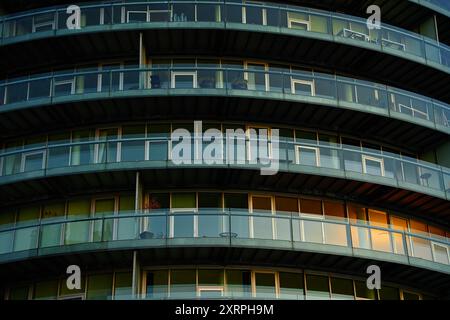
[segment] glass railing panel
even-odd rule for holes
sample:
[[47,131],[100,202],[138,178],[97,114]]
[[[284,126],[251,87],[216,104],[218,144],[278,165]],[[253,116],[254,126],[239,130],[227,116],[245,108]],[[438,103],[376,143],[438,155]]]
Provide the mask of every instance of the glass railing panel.
[[11,224],[2,224],[0,227],[0,254],[10,253],[11,252],[13,248],[12,247],[14,239],[14,230],[7,230],[14,227],[14,223],[9,223]]
[[30,100],[42,98],[48,98],[52,96],[51,87],[52,80],[49,76],[49,74],[42,74],[40,79],[34,80],[30,80],[29,83],[29,90],[28,99]]
[[439,169],[435,169],[431,167],[431,163],[430,166],[425,166],[423,165],[418,168],[419,173],[420,185],[425,187],[434,189],[439,190],[443,190],[443,184],[442,173]]
[[447,198],[448,197],[450,196],[450,172],[446,171],[444,171],[443,174],[443,179],[444,189],[447,194]]
[[230,218],[231,218],[231,234],[237,238],[242,238],[246,239],[250,238],[250,216],[248,212],[249,211],[241,210],[233,210],[233,213]]
[[400,254],[404,255],[406,254],[405,241],[405,235],[399,232],[393,232],[391,233],[393,245],[393,252],[396,254]]
[[246,73],[242,71],[236,70],[226,70],[225,74],[225,78],[226,88],[228,89],[243,90],[247,90],[248,88],[248,81],[246,76],[245,75]]
[[[302,231],[303,235],[303,239],[305,242],[320,243],[324,243],[324,229],[323,222],[318,219],[318,221],[310,220],[303,220],[302,223],[303,230]],[[305,217],[310,218],[315,218],[314,216],[306,215],[304,215]]]
[[135,213],[127,210],[123,212],[119,212],[119,216],[116,220],[117,228],[117,233],[116,240],[128,240],[137,239],[139,235],[138,230],[139,232],[139,225],[140,221],[139,217],[121,217],[121,215],[132,215]]
[[425,57],[423,44],[423,40],[421,38],[412,36],[400,31],[389,28],[383,28],[382,31],[381,43],[384,48],[393,49],[401,52],[405,52],[421,57]]
[[74,222],[69,222],[65,223],[64,238],[64,244],[67,245],[85,243],[90,241],[90,229],[91,221],[76,221]]
[[431,100],[425,100],[415,95],[408,93],[403,93],[398,90],[393,89],[389,87],[389,104],[392,111],[398,112],[412,117],[430,121],[434,120],[433,119],[433,112],[432,107]]
[[391,237],[391,233],[388,230],[372,229],[369,231],[371,232],[372,250],[387,252],[393,252]]
[[314,96],[315,96],[326,99],[336,100],[337,98],[337,94],[336,79],[331,75],[321,74],[319,75],[315,75],[314,78]]
[[220,22],[224,20],[224,6],[218,3],[219,4],[204,3],[201,2],[197,3],[197,21],[202,22]]
[[33,249],[37,248],[38,244],[39,228],[38,226],[34,226],[26,227],[26,223],[17,225],[18,229],[15,230],[14,235],[14,240],[13,251],[20,251]]
[[169,235],[168,222],[169,218],[166,214],[158,210],[154,213],[151,211],[149,215],[143,218],[144,224],[144,231],[140,233],[140,239],[166,239]]
[[185,210],[175,211],[171,213],[170,220],[170,233],[171,231],[170,237],[177,238],[193,238],[195,233],[194,227],[195,221],[194,209],[190,210]]
[[436,124],[447,127],[447,128],[450,127],[450,108],[448,105],[444,105],[439,103],[433,102],[435,120]]
[[200,209],[198,217],[198,237],[203,238],[215,238],[226,237],[230,231],[227,228],[227,215],[221,213],[219,209]]
[[440,49],[441,59],[441,64],[446,65],[444,66],[450,67],[450,50],[447,46],[446,48],[442,48]]
[[274,239],[274,224],[275,220],[272,217],[272,212],[260,210],[256,210],[252,213],[255,214],[251,217],[253,236],[253,238],[258,239]]
[[[106,24],[108,23],[109,9],[111,9],[106,6],[102,7],[91,7],[85,8],[81,10],[80,25],[81,28],[86,27],[94,26],[98,26],[102,24]],[[104,18],[107,17],[106,19]]]
[[352,20],[347,17],[341,17],[336,15],[332,17],[332,27],[333,35],[339,37],[359,42],[368,43],[377,43],[379,38],[378,30],[369,30],[366,23],[361,21]]
[[111,241],[113,238],[114,223],[114,219],[107,217],[114,214],[110,212],[102,212],[100,213],[95,213],[95,217],[100,219],[93,220],[92,224],[93,232],[93,242]]
[[28,99],[28,83],[27,78],[18,78],[15,83],[6,84],[6,93],[5,104],[7,104],[25,101]]
[[348,225],[339,223],[331,222],[326,222],[323,224],[324,228],[324,234],[325,244],[335,245],[342,246],[348,246],[348,241],[347,226]]
[[[347,147],[343,150],[344,162],[344,167],[346,171],[351,171],[361,173],[363,172],[363,161],[362,156],[360,151],[353,151],[349,149],[346,149],[350,146],[345,146]],[[376,164],[374,162],[373,165],[373,169],[378,171],[379,169],[376,168]]]
[[[82,74],[76,76],[74,94],[94,93],[100,90],[99,89],[98,83],[100,74],[98,73],[96,69],[89,70],[85,69]],[[95,71],[91,73],[89,71]]]
[[177,1],[172,3],[172,20],[170,21],[177,22],[191,22],[196,21],[196,8],[194,4],[188,2],[184,3],[183,1]]
[[[143,88],[140,84],[140,72],[137,70],[131,70],[127,71],[125,70],[122,72],[123,76],[123,86],[122,90],[126,91],[131,90],[136,90],[143,89]],[[129,68],[135,68],[134,66],[130,66]]]
[[76,75],[74,74],[68,74],[64,75],[55,75],[53,79],[53,96],[55,97],[66,96],[70,95],[75,94]]
[[449,246],[442,243],[434,242],[431,243],[433,253],[434,261],[439,263],[446,264],[450,264],[449,250]]
[[303,241],[302,224],[302,220],[298,217],[298,213],[294,213],[292,219],[292,240],[295,241],[300,242],[298,241]]
[[[56,223],[64,219],[60,217],[61,218],[45,219],[46,224],[42,224],[40,228],[40,232],[39,247],[50,247],[57,246],[61,245],[61,240],[62,232],[64,224],[62,222]],[[51,222],[51,224],[47,224],[47,223]]]
[[291,241],[292,236],[291,235],[291,218],[290,220],[291,213],[277,212],[277,216],[274,220],[275,224],[275,239],[278,240]]
[[352,225],[351,228],[352,241],[353,247],[358,248],[371,250],[371,246],[370,229],[368,229],[368,227]]
[[439,64],[441,64],[441,49],[436,42],[435,42],[428,40],[424,40],[424,45],[426,57],[429,61]]
[[409,238],[411,249],[410,253],[412,257],[421,258],[427,260],[433,260],[433,257],[431,245],[431,241],[427,239],[421,238],[422,237],[409,236]]
[[322,167],[334,169],[341,169],[342,167],[342,157],[343,151],[339,149],[332,147],[320,147],[320,157],[319,161],[320,163],[320,167]]
[[16,153],[6,156],[2,157],[3,161],[2,166],[2,175],[6,175],[5,176],[19,173],[21,170],[22,157],[21,153]]

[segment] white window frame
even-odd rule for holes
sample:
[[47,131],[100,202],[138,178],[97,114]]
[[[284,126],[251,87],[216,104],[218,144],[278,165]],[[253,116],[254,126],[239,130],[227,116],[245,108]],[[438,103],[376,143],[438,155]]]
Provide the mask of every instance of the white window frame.
[[315,157],[316,167],[320,167],[320,151],[319,147],[306,146],[302,145],[295,145],[295,152],[296,160],[296,164],[301,165],[300,160],[300,149],[303,149],[314,150],[316,155]]
[[444,244],[439,243],[434,241],[431,241],[431,245],[432,251],[433,261],[436,262],[435,246],[438,246],[445,249],[447,253],[447,260],[450,264],[450,258],[449,247],[444,245]]
[[274,285],[275,294],[275,298],[279,298],[280,294],[279,278],[278,271],[266,270],[260,270],[256,269],[258,270],[251,270],[251,285],[252,297],[256,297],[257,292],[256,291],[256,274],[273,274],[274,278],[274,282],[275,286]]
[[25,172],[26,160],[27,157],[30,156],[41,154],[42,154],[42,162],[41,169],[45,169],[46,163],[46,150],[38,150],[34,151],[26,152],[22,153],[21,161],[21,165],[20,172]]
[[[224,294],[224,286],[208,286],[202,285],[204,286],[197,286],[197,297],[201,297],[201,292],[214,291],[220,291],[223,298]],[[197,268],[197,272],[198,274],[198,270]]]
[[314,79],[310,80],[296,79],[291,76],[291,92],[292,94],[296,94],[296,84],[298,84],[309,85],[311,89],[310,92],[312,97],[316,95],[315,88],[315,81]]
[[[112,62],[113,63],[103,63],[99,65],[99,71],[97,85],[97,92],[102,92],[103,78],[104,73],[102,69],[106,66],[118,66],[120,70],[124,69],[124,65],[121,61],[116,63]],[[123,91],[124,74],[122,71],[120,72],[114,70],[114,74],[115,73],[119,73],[119,91]],[[113,72],[110,72],[111,77],[113,73]]]
[[[95,134],[95,141],[99,142],[95,143],[94,150],[94,163],[97,164],[102,163],[104,162],[99,162],[99,150],[100,144],[105,144],[111,143],[107,141],[109,140],[101,141],[100,140],[100,132],[106,130],[113,129],[117,130],[117,139],[121,139],[122,135],[122,132],[121,127],[104,127],[100,128],[97,128]],[[121,150],[121,144],[120,142],[116,142],[117,145],[116,162],[120,162]],[[106,144],[106,149],[108,147]]]
[[54,15],[52,21],[50,21],[37,23],[36,24],[35,19],[37,17],[33,16],[32,21],[32,33],[41,32],[36,30],[38,28],[47,26],[51,25],[52,28],[51,29],[52,31],[55,30],[55,17]]
[[[249,194],[249,201],[248,206],[250,215],[249,220],[249,234],[250,238],[254,239],[254,219],[253,215],[254,211],[253,206],[253,198],[269,198],[270,200],[271,205],[272,225],[272,240],[276,239],[277,232],[276,227],[276,223],[275,214],[276,216],[275,207],[275,197],[271,195],[257,194]],[[269,216],[266,218],[269,219]]]
[[59,81],[54,78],[53,79],[53,96],[55,96],[56,90],[56,86],[71,84],[70,96],[71,95],[75,94],[75,81],[76,83],[75,75],[72,79],[68,80],[59,80]]
[[[294,18],[290,17],[290,12],[288,12],[287,15],[288,28],[295,29],[297,28],[293,27],[292,28],[292,24],[301,24],[306,25],[306,31],[310,31],[311,29],[311,21],[297,18]],[[307,14],[309,18],[310,18],[309,14]],[[299,29],[297,30],[302,30],[300,29]]]
[[[97,201],[106,200],[114,200],[114,210],[113,214],[115,217],[118,216],[118,211],[119,205],[118,207],[119,200],[118,196],[114,195],[112,197],[110,196],[96,197],[91,200],[91,211],[90,218],[96,218],[95,213],[96,215],[96,203]],[[94,242],[94,225],[96,220],[92,220],[90,221],[89,242]],[[117,240],[117,219],[115,218],[110,218],[110,220],[113,220],[113,226],[112,241]],[[102,230],[104,226],[102,224]]]
[[[341,32],[342,32],[342,36],[349,39],[358,40],[362,40],[368,42],[370,41],[370,36],[365,33],[360,32],[352,30],[351,27],[349,28],[343,28]],[[364,39],[355,39],[354,36],[362,37]]]
[[382,158],[378,158],[376,157],[363,154],[362,157],[362,165],[363,173],[366,174],[367,174],[367,166],[366,162],[367,160],[380,163],[380,166],[381,176],[385,177],[384,159]]
[[145,11],[139,10],[126,10],[126,8],[124,7],[126,11],[126,23],[143,23],[141,22],[130,22],[130,14],[145,14],[145,22],[149,22],[149,13],[148,6],[146,6],[146,10]]
[[194,89],[197,88],[197,72],[195,71],[172,71],[171,74],[171,87],[172,89],[176,89],[176,77],[179,76],[192,76],[193,83],[193,87]]
[[[244,1],[242,4],[242,23],[247,24],[247,18],[246,9],[246,5],[250,4],[250,5],[254,4],[259,5],[264,5],[264,3],[259,1]],[[262,17],[262,25],[267,25],[267,10],[263,6],[261,7]]]
[[401,103],[398,104],[399,112],[402,113],[401,109],[406,109],[411,110],[413,118],[414,117],[416,117],[415,114],[419,114],[424,116],[426,120],[429,120],[429,116],[428,112],[424,112],[414,107],[411,101],[411,105],[409,106],[405,105]]
[[248,70],[249,63],[251,65],[255,65],[264,66],[264,71],[265,87],[265,91],[270,91],[269,85],[269,81],[270,81],[268,72],[269,70],[269,66],[268,64],[264,62],[254,61],[250,61],[246,60],[245,62],[244,60],[244,70],[247,72],[244,72],[244,80],[248,81],[247,82],[247,90],[251,90],[248,88],[249,82],[249,74],[255,71]]

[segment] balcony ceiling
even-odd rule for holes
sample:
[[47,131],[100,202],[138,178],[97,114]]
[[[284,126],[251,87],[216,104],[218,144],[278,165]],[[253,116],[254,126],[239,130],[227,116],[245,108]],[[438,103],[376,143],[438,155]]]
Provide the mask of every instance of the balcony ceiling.
[[0,114],[0,139],[30,135],[45,134],[51,131],[63,131],[86,126],[96,127],[114,123],[156,121],[176,121],[191,122],[195,120],[225,122],[248,122],[267,123],[274,127],[301,127],[331,131],[352,136],[358,138],[397,147],[412,153],[422,153],[449,140],[448,135],[443,132],[412,123],[370,113],[305,103],[243,97],[198,95],[200,96],[163,96],[133,97],[75,102],[71,103],[24,109]]

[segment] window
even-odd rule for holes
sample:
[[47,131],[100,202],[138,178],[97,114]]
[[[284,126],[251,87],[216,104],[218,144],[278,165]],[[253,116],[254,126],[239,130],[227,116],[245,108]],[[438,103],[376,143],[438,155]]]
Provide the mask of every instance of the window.
[[[387,252],[392,252],[391,233],[387,230],[371,229],[372,249]],[[369,216],[370,224],[374,226],[384,228],[388,228],[389,224],[388,223],[388,217],[385,212],[369,209],[368,212]]]
[[56,299],[58,292],[58,280],[50,280],[52,281],[39,282],[35,284],[34,293],[34,299],[39,300],[43,300],[43,299],[47,300]]
[[199,210],[198,225],[198,237],[219,237],[224,230],[224,217],[221,213],[222,201],[222,193],[215,193],[200,192],[198,195],[198,206]]
[[369,174],[372,175],[384,176],[385,175],[384,168],[384,159],[371,156],[363,155],[362,154],[363,173]]
[[[60,245],[61,239],[62,224],[50,224],[41,226],[40,245],[42,247],[47,247]],[[44,206],[42,212],[42,216],[43,222],[60,221],[64,219],[65,211],[65,202],[59,202],[61,203],[48,204]]]
[[420,295],[416,293],[404,291],[402,292],[403,294],[403,300],[421,300]]
[[115,201],[114,197],[109,199],[96,199],[94,202],[94,218],[103,218],[105,219],[93,220],[93,242],[106,241],[112,241],[113,237],[114,219],[106,218],[115,214]]
[[40,215],[40,206],[31,206],[18,209],[16,224],[17,227],[25,227],[20,229],[15,230],[14,237],[14,251],[19,251],[31,249],[36,248],[37,244],[38,236],[38,227],[32,226],[39,221]]
[[97,163],[107,163],[116,162],[118,153],[117,152],[118,146],[118,142],[113,140],[118,140],[118,128],[108,128],[106,129],[98,129],[97,134],[98,140],[103,143],[96,144],[96,157]]
[[113,278],[111,274],[100,274],[96,275],[92,275],[88,276],[87,297],[88,300],[110,300],[112,296],[112,284]]
[[196,287],[196,269],[188,269],[186,270],[172,270],[170,280],[170,294],[171,298],[180,298],[195,297]]
[[311,23],[307,14],[292,12],[287,12],[288,28],[303,30],[308,31],[311,29]]
[[376,289],[372,290],[368,289],[365,281],[355,281],[355,289],[356,299],[359,300],[377,300],[378,298]]
[[367,224],[366,208],[362,207],[352,204],[347,205],[350,222],[355,225],[352,225],[351,228],[352,242],[354,247],[356,248],[371,249],[371,244],[369,228],[362,226],[357,225],[363,225]]
[[7,210],[2,210],[0,213],[0,254],[11,252],[13,241],[14,231],[2,231],[2,229],[8,229],[13,227],[15,222],[15,211],[11,209]]
[[94,140],[94,132],[90,130],[83,130],[81,131],[74,131],[72,135],[72,142],[76,144],[77,143],[81,143],[85,142],[86,144],[75,145],[71,147],[71,165],[84,165],[93,163],[94,159],[94,144],[87,144],[87,142]]
[[256,298],[271,299],[275,299],[276,297],[275,274],[276,273],[262,272],[256,272],[254,273],[255,281],[255,294]]
[[49,149],[48,150],[48,156],[47,167],[50,168],[64,167],[70,164],[70,146],[56,147],[53,146],[56,145],[65,144],[70,142],[70,133],[63,133],[61,134],[55,134],[49,135],[48,140]]
[[325,276],[306,274],[306,292],[308,300],[326,300],[330,299],[329,286],[329,280],[327,276]]
[[[136,141],[125,141],[121,142],[121,161],[140,161],[145,160],[145,140],[138,140]],[[122,139],[126,140],[127,139],[140,139],[145,138],[145,125],[135,125],[133,126],[124,126],[122,129]]]
[[227,295],[227,296],[240,298],[245,297],[247,298],[251,296],[251,275],[250,271],[238,270],[226,270]]
[[248,194],[230,193],[224,193],[224,206],[226,211],[231,211],[231,233],[237,237],[242,238],[249,238],[250,236],[249,230],[250,230],[248,211]]
[[399,290],[400,289],[387,286],[383,286],[382,284],[380,291],[379,289],[380,300],[400,300],[400,295]]
[[304,278],[302,273],[297,273],[279,272],[280,294],[280,299],[284,299],[303,300],[304,298]]
[[[404,237],[402,233],[392,233],[394,249],[394,252],[398,254],[405,254],[404,241]],[[401,232],[407,232],[408,230],[408,221],[405,219],[399,217],[393,216],[391,216],[390,219],[392,228]]]
[[265,8],[261,6],[261,2],[251,1],[245,1],[245,4],[249,4],[251,6],[244,6],[243,9],[243,23],[252,24],[262,25],[266,25],[267,23],[267,13]]
[[80,281],[80,285],[81,285],[80,289],[70,289],[67,287],[66,278],[62,278],[59,285],[59,299],[63,298],[67,298],[75,296],[76,297],[80,297],[80,296],[84,298],[85,288],[85,282],[86,278],[82,275]]
[[[347,246],[348,242],[347,241],[347,226],[343,224],[331,223],[324,223],[325,243],[330,244],[336,245]],[[329,218],[335,219],[340,221],[344,221],[345,217],[345,207],[344,203],[327,201],[323,202],[325,216]]]
[[[80,221],[78,222],[71,222],[65,224],[65,244],[67,245],[86,242],[89,240],[89,231],[90,221]],[[91,201],[86,199],[81,199],[77,200],[68,200],[68,210],[67,219],[69,220],[84,219],[89,217],[91,210]]]
[[196,88],[197,86],[197,73],[195,72],[189,72],[173,71],[172,74],[172,88],[181,89],[189,89]]
[[164,161],[168,159],[169,152],[167,139],[169,138],[170,134],[170,124],[153,124],[148,127],[148,138],[150,138],[149,143],[149,160],[154,161]]
[[160,299],[168,297],[168,270],[158,270],[156,271],[148,271],[146,274],[146,297],[149,299]]
[[[276,235],[276,240],[291,240],[291,229],[290,222],[291,214],[293,218],[298,217],[299,207],[297,198],[284,197],[280,197],[276,196],[275,199],[275,207],[277,218],[275,219]],[[294,221],[298,223],[298,219]],[[299,230],[297,224],[297,230]]]
[[[410,238],[412,249],[412,253],[414,257],[416,257],[428,260],[432,260],[432,251],[431,244],[430,240],[427,240],[422,238],[411,236]],[[422,235],[428,236],[428,230],[426,224],[416,220],[410,219],[410,229],[411,233],[421,234]]]
[[252,90],[263,91],[267,91],[269,90],[268,86],[269,82],[269,74],[265,72],[268,70],[268,65],[264,63],[252,62],[245,62],[245,69],[247,70],[244,74],[244,78],[247,82],[247,89]]
[[[22,153],[22,166],[21,171],[26,172],[44,169],[45,167],[45,160],[46,150],[44,149],[42,150],[38,150],[26,152]],[[47,138],[44,136],[25,140],[25,144],[27,148],[32,148],[45,147]]]
[[224,270],[220,269],[198,269],[198,296],[205,298],[219,298],[223,296],[224,286]]
[[130,299],[132,295],[132,273],[130,272],[116,272],[115,274],[114,291],[114,299],[119,300],[126,299]]
[[432,242],[432,246],[433,252],[434,261],[445,264],[450,264],[450,260],[449,256],[448,247],[442,244],[438,243]]
[[[133,217],[125,218],[121,217],[120,219],[117,219],[117,240],[136,239],[138,228],[138,219]],[[118,215],[131,215],[135,213],[135,195],[121,195],[119,199],[119,210]]]
[[55,17],[53,13],[47,13],[45,14],[34,15],[33,18],[33,33],[35,32],[50,31],[55,29]]
[[11,288],[9,294],[9,300],[28,300],[29,288],[28,286],[21,286],[19,287]]
[[170,193],[153,193],[149,195],[149,201],[143,205],[147,213],[147,209],[151,215],[151,216],[145,218],[144,221],[145,230],[147,231],[149,236],[160,239],[166,238],[168,234],[167,231],[167,222],[166,217],[168,210],[170,207]]
[[298,146],[299,145],[295,146],[296,150],[296,154],[297,164],[311,166],[320,166],[320,153],[319,148],[316,147]]
[[349,279],[347,279],[331,277],[331,285],[332,297],[333,299],[342,300],[354,300],[354,294],[353,281]]
[[297,94],[311,96],[315,96],[315,87],[314,80],[303,80],[299,79],[291,78],[291,93],[293,94]]
[[172,236],[175,237],[186,237],[190,238],[194,237],[195,233],[195,218],[193,214],[197,207],[196,202],[196,193],[172,193],[172,210],[173,214],[171,218]]
[[257,239],[273,239],[273,222],[271,218],[272,214],[272,198],[267,196],[251,196],[252,209],[252,213],[256,215],[252,217],[253,231],[253,237]]

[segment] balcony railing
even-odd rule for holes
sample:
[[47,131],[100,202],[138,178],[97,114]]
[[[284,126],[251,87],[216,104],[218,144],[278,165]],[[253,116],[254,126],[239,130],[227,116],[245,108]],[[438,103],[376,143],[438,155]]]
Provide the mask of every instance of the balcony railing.
[[303,32],[313,35],[328,35],[339,41],[403,55],[408,54],[422,59],[426,62],[450,69],[450,47],[431,39],[409,31],[383,24],[380,30],[369,30],[365,19],[341,14],[289,5],[283,5],[271,3],[243,3],[239,1],[163,1],[159,2],[149,1],[127,3],[106,3],[86,5],[80,5],[81,11],[81,30],[67,30],[67,20],[69,16],[66,7],[48,8],[16,15],[3,17],[1,24],[2,43],[9,43],[29,39],[31,35],[46,37],[54,35],[61,31],[77,32],[102,29],[110,30],[109,26],[114,25],[134,24],[145,25],[151,28],[152,24],[190,22],[221,23],[225,27],[238,27],[244,25],[255,25],[275,28],[279,31],[291,33]]
[[376,83],[322,73],[316,73],[279,68],[275,71],[264,70],[270,67],[262,65],[254,68],[250,66],[246,68],[194,67],[138,68],[134,66],[128,66],[120,69],[105,71],[98,70],[62,71],[49,74],[39,74],[24,78],[7,80],[0,82],[0,111],[7,106],[13,108],[27,102],[33,105],[48,104],[59,99],[66,100],[69,95],[73,100],[90,98],[95,99],[136,92],[146,92],[150,95],[167,94],[167,90],[184,89],[200,90],[196,94],[238,95],[245,94],[244,91],[261,92],[278,99],[290,99],[366,111],[365,106],[371,107],[369,112],[410,120],[433,127],[446,132],[450,132],[450,105],[416,94]]
[[147,213],[141,212],[97,213],[95,217],[76,220],[62,217],[46,220],[22,222],[14,226],[3,225],[0,231],[0,254],[6,254],[27,250],[48,248],[87,243],[97,243],[113,241],[136,240],[136,241],[153,240],[160,245],[169,239],[222,239],[225,244],[245,244],[245,239],[260,240],[273,240],[273,244],[295,249],[296,244],[308,243],[370,250],[423,259],[446,265],[450,264],[449,248],[450,243],[448,238],[408,232],[392,226],[378,226],[362,221],[340,218],[328,218],[295,212],[252,212],[242,209],[219,209],[215,208],[195,209],[153,210]]
[[[282,171],[299,172],[312,172],[316,174],[337,176],[343,178],[363,180],[431,194],[443,198],[450,197],[450,170],[446,168],[419,160],[387,152],[347,145],[327,145],[319,144],[315,141],[303,140],[296,142],[291,138],[282,137],[278,138],[274,137],[265,141],[245,135],[232,139],[224,133],[223,140],[219,137],[215,144],[220,143],[221,147],[213,157],[206,150],[209,142],[194,140],[183,150],[192,153],[183,155],[189,161],[180,164],[180,166],[194,164],[200,159],[200,166],[209,167],[237,166],[251,169],[268,167],[272,163],[278,162]],[[173,156],[174,146],[181,142],[171,140],[167,134],[154,134],[150,137],[117,139],[81,140],[68,143],[63,141],[54,141],[40,145],[30,145],[23,148],[9,148],[0,153],[0,183],[8,182],[29,177],[20,174],[35,172],[39,175],[51,175],[51,169],[67,168],[69,172],[80,166],[94,166],[114,163],[141,163],[145,166],[176,166]]]

